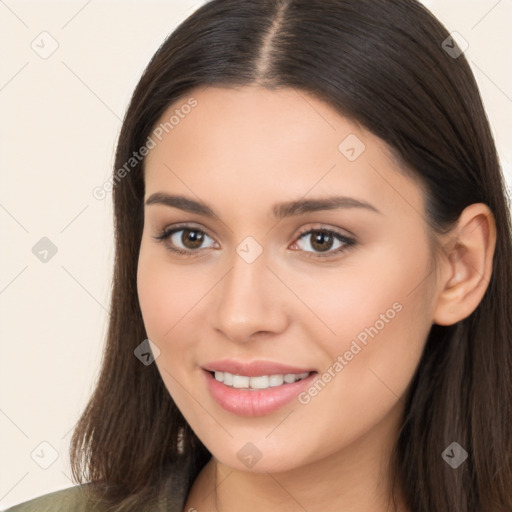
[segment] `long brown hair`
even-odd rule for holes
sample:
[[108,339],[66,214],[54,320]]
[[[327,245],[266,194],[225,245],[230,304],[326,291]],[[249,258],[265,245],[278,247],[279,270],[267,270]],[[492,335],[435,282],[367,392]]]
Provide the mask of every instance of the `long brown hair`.
[[[134,355],[134,349],[147,338],[137,296],[136,272],[144,218],[143,158],[125,171],[132,155],[145,145],[158,120],[171,103],[185,100],[193,87],[261,85],[268,88],[291,87],[314,95],[385,141],[408,172],[424,186],[427,201],[426,217],[434,235],[446,232],[470,203],[487,203],[496,219],[497,236],[492,276],[480,304],[470,316],[452,326],[433,325],[406,399],[405,414],[390,469],[394,482],[399,482],[412,512],[510,512],[512,508],[512,246],[510,213],[495,145],[475,79],[464,55],[456,55],[447,48],[458,48],[443,25],[417,0],[213,0],[198,9],[175,29],[152,58],[134,91],[119,137],[114,168],[115,264],[109,328],[99,380],[73,434],[70,450],[73,477],[76,482],[103,481],[104,498],[120,510],[134,510],[153,495],[175,463],[188,462],[190,483],[211,456],[186,422],[165,387],[155,364],[144,366]],[[440,455],[455,440],[469,453],[466,462],[453,470]]]

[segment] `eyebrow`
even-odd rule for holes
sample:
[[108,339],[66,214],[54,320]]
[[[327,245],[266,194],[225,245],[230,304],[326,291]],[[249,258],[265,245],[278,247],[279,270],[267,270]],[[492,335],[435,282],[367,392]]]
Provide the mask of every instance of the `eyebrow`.
[[[320,211],[344,208],[360,208],[377,213],[382,214],[376,207],[364,201],[344,196],[334,196],[323,198],[294,200],[273,205],[272,210],[273,216],[279,219]],[[187,212],[202,215],[211,218],[216,217],[214,211],[207,204],[179,195],[172,195],[162,192],[158,192],[153,194],[146,200],[145,205],[159,204],[180,209]]]

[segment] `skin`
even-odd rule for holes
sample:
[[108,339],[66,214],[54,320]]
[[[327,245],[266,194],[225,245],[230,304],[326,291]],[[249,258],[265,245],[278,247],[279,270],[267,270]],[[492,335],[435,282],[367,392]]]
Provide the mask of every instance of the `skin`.
[[[441,239],[444,248],[441,260],[433,272],[422,187],[399,170],[384,142],[309,94],[292,89],[269,90],[252,86],[233,89],[211,87],[192,90],[186,99],[169,107],[161,120],[166,120],[191,96],[199,102],[148,154],[145,166],[146,199],[156,192],[179,194],[208,203],[217,216],[209,218],[160,204],[146,205],[138,271],[138,293],[147,334],[161,352],[155,362],[168,391],[192,428],[213,455],[192,486],[184,511],[309,511],[343,510],[347,512],[395,510],[388,506],[388,460],[400,426],[405,394],[418,364],[432,323],[450,325],[470,315],[482,298],[490,278],[495,241],[494,219],[486,204],[475,204],[465,209],[453,231]],[[273,413],[258,417],[242,417],[222,409],[211,397],[204,383],[201,365],[227,357],[247,361],[267,359],[325,372],[366,327],[372,326],[397,302],[401,308],[307,405],[294,400]],[[270,215],[273,204],[294,199],[327,197],[335,193],[368,202],[381,213],[360,208],[332,209],[276,220]],[[177,247],[201,253],[195,258],[171,253],[172,240],[160,242],[155,239],[164,229],[186,221],[207,234],[198,249],[179,233],[172,238]],[[344,244],[336,241],[314,246],[314,234],[299,238],[299,229],[331,229],[357,241],[338,256],[322,257],[322,247],[331,253]],[[352,162],[337,147],[351,133],[365,144],[365,150]],[[264,251],[249,264],[235,250],[248,235],[254,238]],[[236,455],[250,441],[261,451],[261,459],[249,469]],[[407,511],[399,491],[396,510]]]

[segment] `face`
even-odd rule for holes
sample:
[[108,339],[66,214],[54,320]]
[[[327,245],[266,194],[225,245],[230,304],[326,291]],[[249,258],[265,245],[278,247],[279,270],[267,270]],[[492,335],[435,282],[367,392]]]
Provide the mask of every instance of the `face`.
[[[188,98],[171,106],[161,118],[164,123],[179,109],[172,128],[160,129],[145,163],[145,218],[138,269],[138,293],[147,335],[160,351],[155,362],[168,391],[194,431],[217,460],[233,468],[256,471],[286,471],[336,455],[377,432],[401,409],[402,399],[417,366],[432,322],[435,290],[424,211],[424,195],[419,185],[399,171],[384,143],[312,96],[292,89],[271,90],[249,87],[233,89],[211,87],[192,90]],[[174,201],[169,196],[181,196],[188,200]],[[333,199],[330,208],[321,202]]]

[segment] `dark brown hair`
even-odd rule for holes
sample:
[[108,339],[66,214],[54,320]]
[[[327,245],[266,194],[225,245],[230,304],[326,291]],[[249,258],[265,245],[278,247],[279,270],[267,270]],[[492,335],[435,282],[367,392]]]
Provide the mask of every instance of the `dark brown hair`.
[[[152,58],[134,92],[119,135],[114,172],[120,169],[145,142],[165,110],[195,87],[256,85],[269,88],[290,87],[310,93],[385,141],[408,172],[423,185],[426,196],[426,219],[433,235],[448,232],[465,207],[473,203],[487,203],[496,219],[497,236],[492,276],[480,304],[470,316],[452,326],[433,325],[406,398],[405,414],[390,469],[394,483],[399,482],[411,512],[511,512],[512,506],[512,243],[510,213],[495,145],[475,79],[464,55],[456,57],[445,50],[449,31],[417,0],[214,0],[202,6],[175,29]],[[211,456],[184,419],[166,389],[155,364],[144,366],[134,355],[134,349],[147,338],[137,296],[136,272],[144,218],[143,160],[114,183],[115,233],[115,266],[109,328],[100,376],[93,394],[74,431],[70,448],[73,476],[76,482],[103,481],[105,497],[120,510],[134,510],[154,493],[175,461],[191,462],[188,477],[191,482]],[[455,440],[469,453],[468,460],[453,470],[440,455]]]

